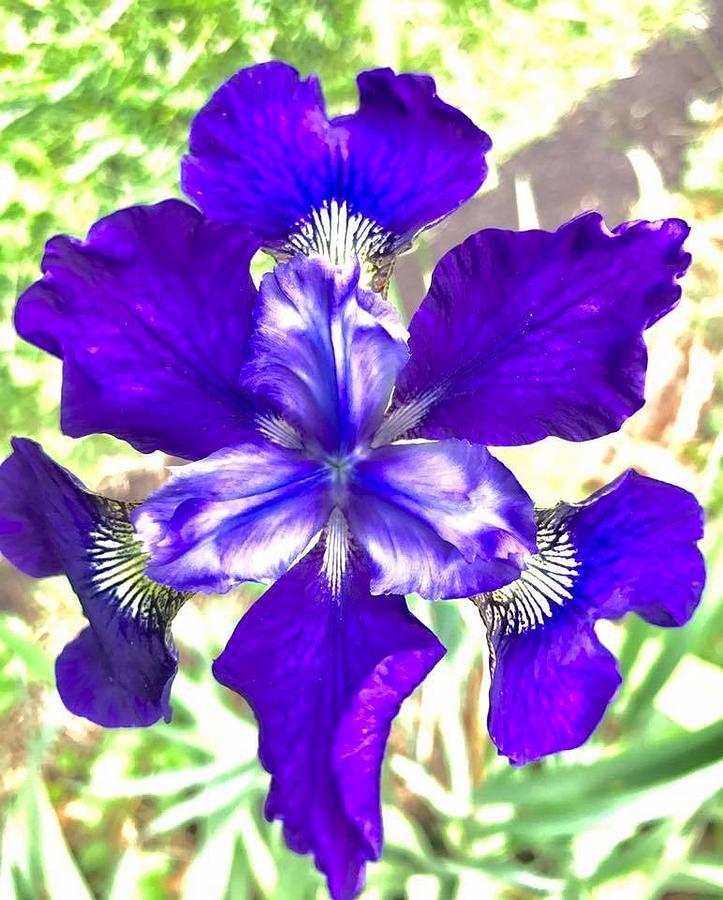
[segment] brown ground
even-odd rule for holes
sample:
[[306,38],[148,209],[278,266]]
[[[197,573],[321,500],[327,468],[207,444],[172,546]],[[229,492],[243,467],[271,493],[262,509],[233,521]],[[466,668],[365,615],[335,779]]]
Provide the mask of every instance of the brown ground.
[[[625,151],[636,145],[648,151],[657,164],[670,191],[680,187],[685,151],[695,134],[695,125],[690,122],[689,107],[695,98],[715,99],[723,90],[723,3],[712,0],[709,13],[710,27],[704,32],[660,40],[639,57],[636,73],[593,93],[563,118],[555,132],[516,153],[499,167],[499,186],[477,198],[430,233],[426,241],[425,257],[434,261],[473,232],[486,227],[518,228],[514,179],[525,176],[530,181],[541,227],[552,230],[583,210],[594,208],[603,212],[610,227],[626,220],[638,196],[637,180]],[[407,310],[415,309],[425,292],[419,257],[413,252],[399,261],[395,276]]]

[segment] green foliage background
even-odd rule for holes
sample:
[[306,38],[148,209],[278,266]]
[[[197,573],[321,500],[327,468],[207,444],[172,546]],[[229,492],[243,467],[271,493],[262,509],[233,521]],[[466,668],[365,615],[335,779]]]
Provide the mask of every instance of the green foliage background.
[[[639,184],[633,215],[680,214],[694,222],[695,267],[686,280],[686,303],[652,338],[649,407],[617,436],[580,448],[553,442],[504,454],[540,502],[578,495],[630,465],[695,489],[708,507],[709,584],[704,603],[690,627],[664,632],[634,620],[604,629],[603,638],[619,655],[626,684],[593,740],[581,750],[517,771],[497,759],[484,733],[485,692],[482,630],[472,605],[426,605],[412,599],[416,613],[435,628],[449,648],[448,656],[403,710],[390,742],[385,779],[386,854],[381,864],[371,867],[366,897],[411,900],[550,897],[631,900],[668,896],[723,897],[719,794],[723,779],[721,592],[723,577],[721,378],[723,207],[723,105],[719,99],[691,100],[684,170],[674,185],[661,179],[654,157],[637,147],[624,147]],[[492,133],[498,165],[546,136],[587,93],[633,72],[636,55],[656,41],[691,42],[710,59],[705,13],[689,0],[427,0],[423,2],[228,0],[19,0],[0,9],[0,441],[4,455],[10,434],[36,436],[91,483],[121,492],[158,472],[163,459],[143,458],[105,436],[73,442],[57,434],[59,366],[16,340],[10,322],[16,293],[35,277],[44,241],[56,231],[83,234],[95,219],[121,206],[177,194],[178,165],[191,117],[217,85],[242,65],[275,57],[321,75],[331,109],[353,107],[357,69],[382,64],[434,73],[441,93]],[[324,895],[311,861],[293,856],[261,814],[267,779],[256,760],[256,729],[246,707],[212,682],[209,663],[252,598],[249,594],[205,600],[182,610],[176,631],[183,663],[174,693],[175,722],[146,731],[106,732],[65,713],[53,691],[52,659],[82,624],[76,601],[60,579],[34,585],[5,566],[0,568],[0,803],[3,812],[0,897],[63,900],[307,898]],[[518,218],[527,225],[535,215],[535,185],[519,181]],[[435,248],[425,240],[412,263],[427,276]],[[413,304],[400,280],[395,293],[403,307]]]

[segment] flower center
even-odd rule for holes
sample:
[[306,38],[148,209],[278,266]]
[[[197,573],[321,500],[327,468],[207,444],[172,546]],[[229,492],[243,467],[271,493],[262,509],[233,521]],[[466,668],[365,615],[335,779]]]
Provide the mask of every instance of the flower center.
[[361,448],[349,453],[328,455],[323,458],[323,462],[330,476],[330,490],[334,506],[326,526],[324,539],[325,545],[322,569],[332,596],[338,599],[341,595],[343,577],[346,571],[350,540],[349,528],[344,512],[348,505],[349,497],[349,484],[358,461],[363,454]]
[[337,507],[344,508],[348,497],[348,485],[359,454],[352,453],[342,455],[326,456],[323,461],[331,477],[331,489],[334,502]]

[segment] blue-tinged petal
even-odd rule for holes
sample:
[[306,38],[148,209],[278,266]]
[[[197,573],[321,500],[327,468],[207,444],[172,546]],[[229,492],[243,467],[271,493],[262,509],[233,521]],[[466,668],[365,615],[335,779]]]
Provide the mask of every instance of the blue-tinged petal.
[[358,77],[360,104],[358,113],[337,118],[332,122],[337,132],[348,132],[348,139],[338,141],[342,148],[346,142],[344,198],[366,218],[380,225],[404,243],[424,227],[439,221],[475,194],[488,174],[485,154],[491,149],[491,140],[468,117],[437,97],[434,79],[427,75],[395,74],[390,68],[362,72]]
[[705,581],[704,559],[697,545],[703,534],[703,512],[695,497],[684,489],[641,475],[632,469],[578,505],[561,504],[557,514],[566,520],[570,539],[580,563],[575,584],[576,599],[597,617],[615,619],[633,611],[652,624],[668,627],[684,625],[691,617],[700,600]]
[[267,403],[296,428],[311,448],[320,447],[329,454],[344,453],[371,437],[381,421],[390,400],[396,376],[408,358],[406,332],[391,305],[358,286],[359,268],[352,265],[343,269],[329,265],[320,257],[297,257],[264,276],[257,309],[251,359],[242,374],[242,384],[263,403]]
[[336,263],[346,261],[353,254],[382,266],[385,257],[408,244],[416,232],[450,213],[477,191],[487,174],[485,155],[491,146],[488,136],[457,110],[438,99],[433,79],[420,75],[397,75],[387,68],[369,71],[359,75],[360,110],[329,121],[317,77],[302,80],[296,70],[282,62],[269,62],[242,70],[225,83],[193,120],[189,155],[183,160],[182,187],[210,218],[248,227],[271,248],[320,252]]
[[74,476],[51,460],[36,443],[25,439],[13,440],[14,453],[0,467],[0,550],[17,567],[36,577],[65,573],[80,601],[90,625],[65,647],[56,662],[56,681],[61,698],[69,711],[109,727],[150,725],[162,717],[170,721],[169,693],[179,663],[170,632],[170,623],[187,596],[150,581],[144,574],[146,558],[129,522],[130,505],[100,497],[87,490]]
[[290,235],[294,225],[308,211],[320,205],[326,195],[326,186],[331,177],[328,140],[330,127],[325,113],[323,95],[316,75],[302,80],[296,70],[285,63],[273,61],[241,70],[219,88],[193,120],[190,137],[190,153],[182,163],[182,185],[185,192],[210,217],[220,221],[240,224],[251,229],[267,242],[283,241]]
[[214,674],[221,683],[244,696],[258,718],[260,728],[259,755],[272,778],[266,809],[268,819],[281,818],[288,847],[299,853],[312,853],[319,869],[326,875],[332,899],[345,900],[356,896],[363,886],[365,862],[379,858],[381,851],[380,768],[391,723],[403,700],[415,689],[445,652],[435,636],[410,614],[400,596],[375,597],[369,594],[369,578],[357,570],[348,572],[340,597],[331,597],[324,581],[320,579],[321,551],[316,549],[279,581],[242,618],[223,653],[214,664]]
[[519,579],[498,590],[473,598],[486,625],[493,676],[490,707],[490,731],[500,751],[518,764],[582,744],[602,716],[620,680],[611,655],[598,643],[593,628],[599,618],[616,619],[631,611],[657,626],[683,625],[693,613],[701,597],[705,578],[703,558],[696,544],[702,536],[702,510],[693,496],[683,489],[629,471],[579,504],[560,503],[552,509],[538,510],[538,553],[528,559]]
[[516,766],[537,760],[546,755],[578,747],[586,741],[600,722],[620,683],[620,677],[614,657],[599,641],[590,623],[573,612],[562,612],[544,628],[530,630],[521,634],[501,635],[495,639],[496,664],[492,676],[488,725],[491,737],[500,752]]
[[255,292],[248,265],[258,245],[245,231],[209,222],[193,208],[175,199],[154,205],[121,210],[94,224],[85,242],[60,235],[48,242],[43,263],[43,278],[27,289],[19,300],[15,317],[17,330],[24,339],[63,359],[62,425],[65,432],[75,437],[104,431],[126,440],[142,452],[160,450],[192,460],[245,438],[253,424],[253,412],[238,385],[238,376],[245,358]]
[[677,280],[689,266],[690,256],[681,249],[689,229],[680,219],[631,223],[610,233],[596,212],[577,217],[554,233],[539,231],[516,233],[494,230],[482,230],[446,255],[435,270],[430,291],[410,324],[410,362],[400,376],[395,404],[418,410],[416,434],[426,437],[462,437],[487,445],[512,445],[530,443],[551,435],[577,441],[591,439],[616,430],[643,404],[647,356],[641,332],[676,305],[681,293]]
[[[36,578],[56,576],[64,572],[63,558],[57,547],[55,530],[47,527],[47,509],[40,496],[33,496],[33,492],[38,490],[36,478],[26,459],[27,453],[40,455],[41,451],[32,443],[23,439],[15,439],[13,443],[15,450],[0,466],[0,551],[14,566],[27,575]],[[81,485],[71,474],[67,473],[68,488],[71,493],[73,489],[81,490]]]
[[173,477],[133,512],[132,520],[151,557],[147,571],[154,580],[185,591],[224,592],[245,581],[269,582],[278,578],[293,564],[326,523],[333,507],[328,470],[296,451],[269,443],[259,438],[257,442],[224,449],[201,461],[175,468]]
[[352,534],[371,559],[373,592],[417,592],[430,599],[468,596],[480,590],[491,590],[518,577],[523,556],[535,551],[535,523],[532,503],[511,473],[484,448],[461,441],[401,443],[377,448],[356,466],[349,490],[347,514]]

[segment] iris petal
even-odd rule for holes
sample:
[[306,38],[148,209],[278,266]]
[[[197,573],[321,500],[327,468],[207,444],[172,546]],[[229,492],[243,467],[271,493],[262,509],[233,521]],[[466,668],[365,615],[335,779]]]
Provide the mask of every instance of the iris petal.
[[349,250],[362,257],[382,258],[406,245],[417,231],[449,214],[478,190],[487,173],[485,154],[490,148],[489,138],[462,113],[438,99],[433,79],[420,75],[397,75],[387,68],[368,71],[359,76],[360,107],[356,113],[328,120],[320,87],[315,75],[303,81],[295,69],[279,61],[244,68],[223,85],[193,120],[189,153],[182,165],[183,190],[212,218],[249,227],[267,246],[323,252],[333,263],[346,261]]
[[0,467],[0,549],[15,566],[36,577],[66,574],[81,603],[90,626],[64,648],[56,663],[57,690],[69,710],[99,724],[112,727],[150,725],[162,717],[170,721],[169,693],[178,665],[177,652],[170,635],[170,623],[187,596],[150,581],[144,574],[146,558],[134,535],[128,517],[130,505],[103,498],[87,490],[74,476],[51,460],[36,443],[23,439],[13,440],[14,453]]
[[252,357],[242,374],[242,384],[262,402],[271,406],[315,446],[331,454],[351,451],[360,443],[371,438],[389,403],[397,374],[407,360],[406,332],[392,307],[380,297],[359,287],[359,269],[353,265],[341,270],[319,258],[297,257],[264,277],[256,314],[256,326],[252,343]]
[[591,439],[616,430],[643,404],[647,356],[641,332],[674,307],[681,294],[677,279],[686,271],[691,257],[681,249],[689,229],[680,219],[631,223],[609,232],[598,213],[588,213],[571,221],[554,233],[483,230],[449,252],[435,269],[429,293],[410,324],[410,362],[400,376],[395,403],[402,407],[413,402],[420,410],[415,434],[427,438],[462,437],[490,446],[528,444],[551,435],[575,441]]
[[703,511],[694,496],[682,488],[628,471],[580,504],[570,508],[568,519],[571,539],[578,548],[581,565],[576,585],[579,600],[598,617],[616,619],[631,611],[653,624],[666,627],[683,625],[689,620],[699,603],[705,580],[705,562],[696,542],[703,537]]
[[599,641],[590,622],[566,611],[555,617],[545,628],[528,631],[518,635],[499,635],[495,640],[496,661],[490,691],[489,732],[500,753],[508,757],[513,764],[521,765],[537,760],[546,755],[578,747],[586,741],[600,722],[620,683],[620,677],[614,657]]
[[601,618],[616,619],[632,611],[657,626],[683,625],[693,613],[701,597],[705,577],[703,558],[696,544],[702,535],[702,512],[695,498],[683,489],[629,471],[579,504],[560,503],[553,509],[538,511],[538,554],[531,559],[519,579],[497,591],[474,598],[487,628],[492,674],[490,709],[490,732],[500,751],[518,765],[583,743],[601,719],[620,679],[613,659],[596,638],[593,624]]
[[190,153],[182,163],[182,184],[184,192],[199,205],[206,215],[219,221],[238,223],[253,230],[264,241],[283,241],[289,236],[296,221],[324,200],[329,173],[327,134],[329,129],[320,84],[314,75],[303,81],[296,70],[285,63],[275,61],[240,70],[216,91],[208,103],[194,118],[190,138]]
[[85,242],[59,235],[48,243],[43,263],[44,277],[26,290],[19,300],[16,312],[16,327],[22,338],[63,359],[62,425],[65,432],[75,437],[105,431],[125,440],[143,452],[159,450],[189,459],[200,458],[219,448],[243,440],[253,426],[253,412],[238,385],[238,375],[245,358],[255,292],[248,268],[257,245],[246,232],[208,222],[195,209],[175,199],[152,206],[130,208],[113,214],[93,225]]
[[376,449],[356,467],[351,486],[347,513],[353,535],[372,560],[372,589],[377,593],[415,591],[430,599],[467,596],[480,590],[491,590],[519,576],[522,556],[535,549],[535,527],[532,503],[509,471],[483,448],[464,441],[398,443]]
[[355,896],[363,885],[365,863],[381,854],[380,767],[391,724],[402,703],[440,659],[445,651],[433,634],[411,615],[400,596],[375,597],[369,594],[369,579],[358,568],[348,573],[340,598],[332,598],[320,576],[321,550],[315,550],[275,584],[242,619],[214,667],[214,675],[223,684],[247,698],[260,723],[259,758],[272,777],[266,812],[268,819],[281,818],[288,847],[300,853],[313,853],[317,866],[325,873],[332,898],[343,900]]
[[224,449],[201,461],[177,468],[173,477],[132,513],[133,522],[151,556],[147,571],[153,579],[181,590],[224,592],[245,581],[273,581],[289,568],[326,523],[332,508],[327,471],[318,463],[306,458],[297,451],[272,444],[258,438],[256,442]]

